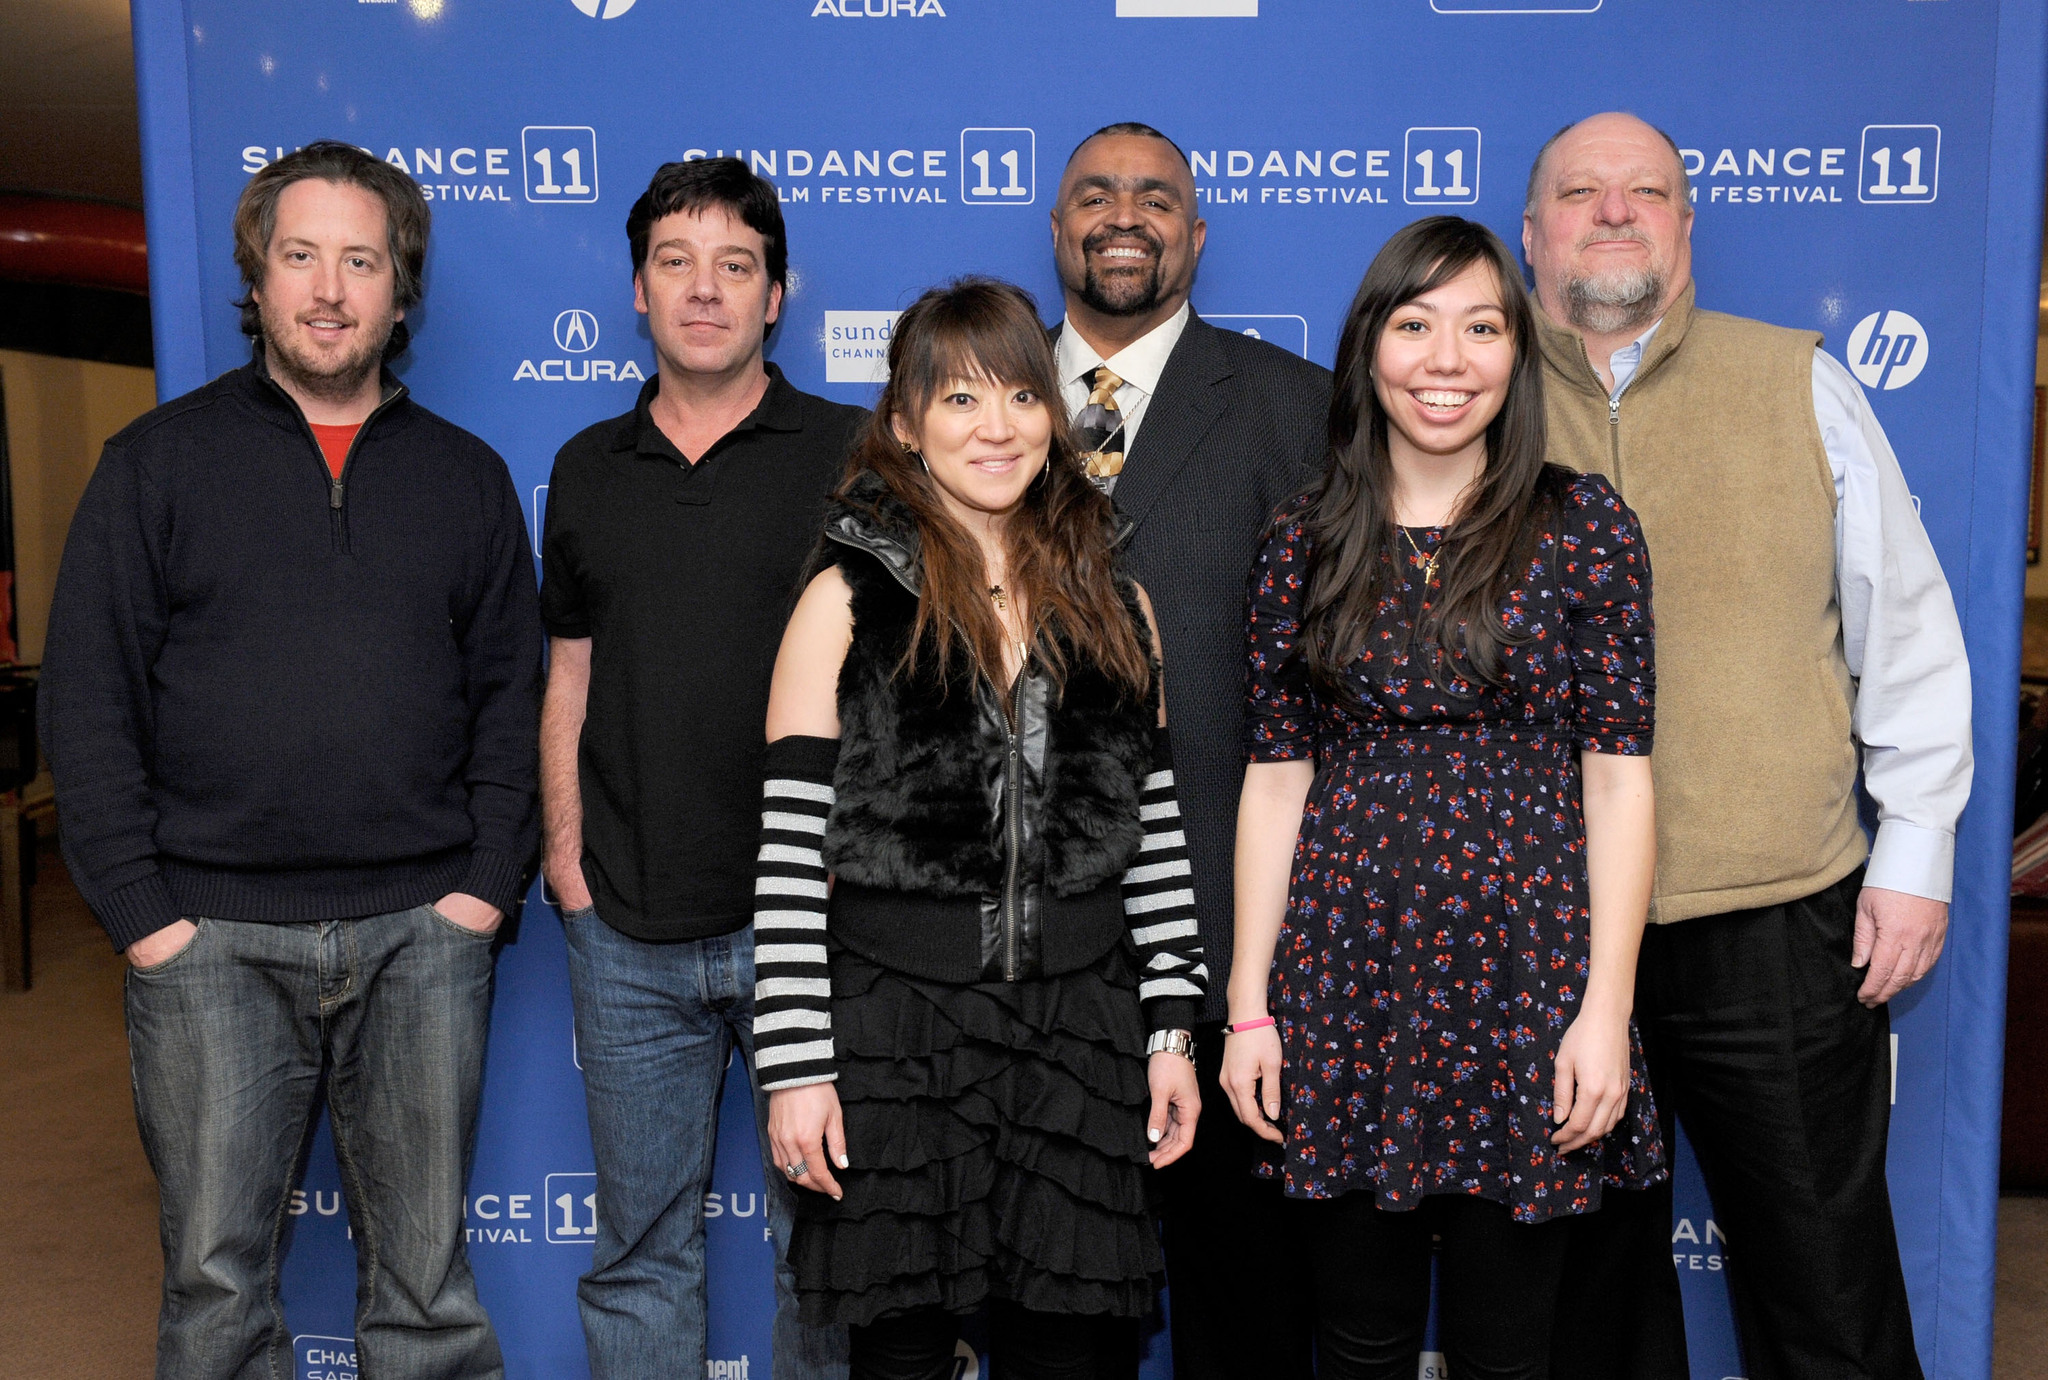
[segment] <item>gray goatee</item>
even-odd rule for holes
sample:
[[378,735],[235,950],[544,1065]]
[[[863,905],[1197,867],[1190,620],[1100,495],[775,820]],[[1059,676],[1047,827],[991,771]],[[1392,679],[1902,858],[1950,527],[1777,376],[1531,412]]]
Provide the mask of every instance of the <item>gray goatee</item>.
[[1664,278],[1654,270],[1647,267],[1595,275],[1565,275],[1560,285],[1569,323],[1598,335],[1612,335],[1650,323],[1664,294]]

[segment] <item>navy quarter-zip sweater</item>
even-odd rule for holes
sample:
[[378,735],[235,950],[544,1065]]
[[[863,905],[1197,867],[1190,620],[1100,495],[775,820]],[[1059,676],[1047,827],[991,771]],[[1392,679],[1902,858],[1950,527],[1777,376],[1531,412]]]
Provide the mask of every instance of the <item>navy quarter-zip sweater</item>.
[[118,949],[183,917],[285,922],[367,917],[404,909],[462,890],[513,914],[539,837],[535,809],[542,639],[532,555],[519,500],[503,460],[482,441],[422,408],[387,373],[382,401],[361,429],[336,481],[299,408],[256,361],[147,414],[109,440],[69,530],[51,615],[39,701],[42,740],[54,773],[63,853],[75,882]]

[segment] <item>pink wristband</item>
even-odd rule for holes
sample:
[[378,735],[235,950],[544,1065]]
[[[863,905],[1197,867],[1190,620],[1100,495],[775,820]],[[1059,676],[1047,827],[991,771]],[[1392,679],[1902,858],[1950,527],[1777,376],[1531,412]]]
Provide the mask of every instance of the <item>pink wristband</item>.
[[1270,1016],[1231,1025],[1227,1023],[1223,1028],[1226,1034],[1232,1034],[1241,1033],[1278,1024],[1275,1018]]

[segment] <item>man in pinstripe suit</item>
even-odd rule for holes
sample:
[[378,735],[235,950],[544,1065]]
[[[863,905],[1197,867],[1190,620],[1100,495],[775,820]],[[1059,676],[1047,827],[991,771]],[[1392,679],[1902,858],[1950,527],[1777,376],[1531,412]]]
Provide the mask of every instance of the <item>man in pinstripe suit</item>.
[[[1125,546],[1132,573],[1153,597],[1165,654],[1168,713],[1210,986],[1196,1029],[1197,1061],[1205,1103],[1226,1105],[1216,1081],[1232,938],[1232,852],[1244,758],[1241,739],[1246,578],[1260,535],[1275,509],[1314,480],[1322,467],[1330,373],[1272,344],[1209,326],[1191,311],[1190,296],[1207,228],[1198,214],[1191,168],[1178,146],[1150,126],[1123,122],[1100,129],[1076,149],[1063,174],[1050,222],[1066,312],[1054,338],[1062,391],[1094,473],[1131,529]],[[1234,1380],[1248,1375],[1305,1380],[1311,1375],[1312,1314],[1302,1290],[1266,1265],[1288,1257],[1287,1210],[1276,1184],[1250,1177],[1257,1138],[1227,1115],[1206,1118],[1190,1154],[1162,1174],[1176,1380]]]

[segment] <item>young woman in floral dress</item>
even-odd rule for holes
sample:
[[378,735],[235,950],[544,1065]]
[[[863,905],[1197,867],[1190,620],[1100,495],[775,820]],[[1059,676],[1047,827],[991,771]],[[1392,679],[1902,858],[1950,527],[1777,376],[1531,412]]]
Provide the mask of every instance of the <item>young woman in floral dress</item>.
[[1238,1117],[1275,1146],[1268,1170],[1308,1206],[1321,1380],[1414,1377],[1428,1314],[1433,1237],[1438,1247],[1444,1350],[1454,1376],[1542,1378],[1569,1217],[1598,1209],[1603,1185],[1647,1186],[1666,1172],[1630,1007],[1655,858],[1650,766],[1653,684],[1649,562],[1638,521],[1604,479],[1547,465],[1533,315],[1512,256],[1486,228],[1439,216],[1398,232],[1368,268],[1340,341],[1325,477],[1278,519],[1253,568],[1248,630],[1248,755],[1237,842],[1235,951],[1222,1082]]

